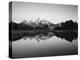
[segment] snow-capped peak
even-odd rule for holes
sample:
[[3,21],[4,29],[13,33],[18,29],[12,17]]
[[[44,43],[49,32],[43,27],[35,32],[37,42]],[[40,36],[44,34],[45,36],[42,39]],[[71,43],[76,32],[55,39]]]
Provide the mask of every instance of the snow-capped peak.
[[46,20],[42,20],[39,18],[35,19],[37,20],[32,20],[28,21],[26,20],[22,21],[22,23],[29,24],[36,24],[34,25],[43,24],[50,24],[50,22]]

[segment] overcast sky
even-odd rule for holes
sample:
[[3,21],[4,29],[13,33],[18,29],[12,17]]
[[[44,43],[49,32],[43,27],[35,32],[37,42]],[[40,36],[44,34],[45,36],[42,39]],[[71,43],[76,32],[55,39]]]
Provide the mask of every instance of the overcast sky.
[[66,21],[72,19],[73,21],[77,21],[78,20],[77,16],[78,18],[78,6],[76,5],[68,5],[54,4],[38,3],[23,2],[22,2],[13,2],[12,5],[12,20],[18,23],[19,23],[25,19],[29,21],[32,20],[36,20],[37,18],[44,19],[45,19],[52,22],[56,24],[57,23],[65,22]]

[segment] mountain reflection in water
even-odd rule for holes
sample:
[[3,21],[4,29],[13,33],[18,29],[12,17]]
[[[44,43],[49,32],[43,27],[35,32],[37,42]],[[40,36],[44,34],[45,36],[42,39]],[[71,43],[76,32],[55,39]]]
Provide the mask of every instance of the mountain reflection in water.
[[41,40],[46,40],[54,36],[59,37],[57,38],[65,39],[67,41],[72,42],[72,41],[77,39],[78,37],[78,33],[75,31],[57,31],[49,32],[43,31],[39,32],[40,31],[36,32],[32,32],[34,33],[26,32],[13,32],[12,35],[12,40],[11,39],[10,37],[10,41],[17,41],[18,40],[22,39],[27,40],[28,37],[30,40],[35,39],[39,42]]

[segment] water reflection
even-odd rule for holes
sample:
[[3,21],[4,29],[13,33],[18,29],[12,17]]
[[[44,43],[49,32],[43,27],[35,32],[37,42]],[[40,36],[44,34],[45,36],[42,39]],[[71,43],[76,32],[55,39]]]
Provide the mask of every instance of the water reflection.
[[60,31],[46,32],[45,31],[43,32],[33,33],[25,32],[13,33],[13,36],[12,41],[16,41],[20,39],[28,40],[27,39],[33,40],[34,39],[38,41],[39,42],[41,40],[46,40],[54,36],[56,36],[58,38],[65,39],[67,41],[72,42],[73,40],[77,40],[78,36],[78,33],[75,31]]
[[74,31],[68,31],[64,32],[58,32],[60,33],[56,32],[55,34],[56,36],[62,38],[60,39],[65,39],[67,41],[72,42],[73,40],[77,40],[78,36],[78,33]]

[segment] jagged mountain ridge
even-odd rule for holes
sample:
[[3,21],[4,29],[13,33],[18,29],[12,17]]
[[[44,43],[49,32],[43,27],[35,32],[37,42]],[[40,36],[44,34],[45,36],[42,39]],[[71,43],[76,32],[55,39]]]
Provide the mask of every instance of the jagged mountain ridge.
[[46,20],[41,20],[37,19],[36,21],[31,21],[27,22],[27,20],[22,21],[21,24],[27,24],[33,26],[40,26],[44,25],[53,26],[61,26],[61,24],[62,23],[54,24]]
[[39,19],[32,21],[34,20],[26,21],[28,20],[21,21],[26,24],[26,23],[29,24],[34,24],[32,23],[37,24],[42,23],[43,24],[47,24],[52,23],[46,20],[40,20],[40,18],[37,18]]

